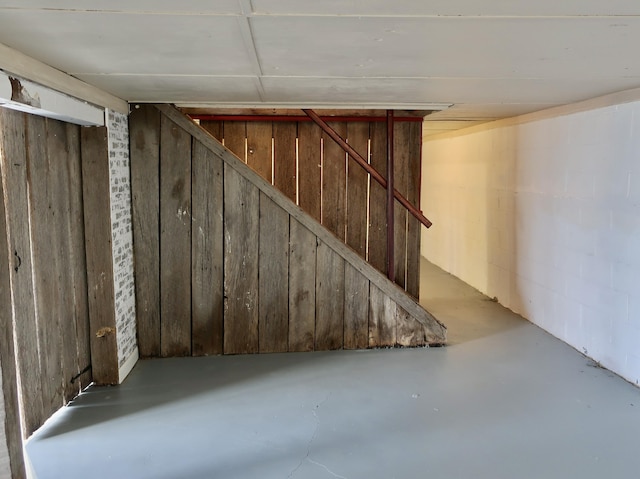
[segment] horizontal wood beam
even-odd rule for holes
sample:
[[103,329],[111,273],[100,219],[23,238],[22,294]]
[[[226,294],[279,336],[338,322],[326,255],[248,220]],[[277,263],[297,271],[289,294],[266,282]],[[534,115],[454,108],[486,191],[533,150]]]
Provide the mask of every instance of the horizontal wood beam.
[[41,62],[5,45],[0,43],[0,70],[31,81],[93,104],[126,114],[129,108],[127,102],[121,99]]

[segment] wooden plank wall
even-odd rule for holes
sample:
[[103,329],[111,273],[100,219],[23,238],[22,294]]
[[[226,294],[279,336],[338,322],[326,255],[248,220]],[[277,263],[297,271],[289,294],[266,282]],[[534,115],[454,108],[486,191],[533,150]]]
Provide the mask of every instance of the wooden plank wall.
[[[21,444],[14,440],[20,433],[14,421],[19,412],[23,432],[26,438],[58,409],[71,399],[92,381],[91,358],[89,347],[89,321],[84,232],[80,127],[0,108],[0,168],[2,176],[0,235],[0,272],[2,279],[0,290],[0,360],[2,364],[7,430],[13,440],[12,463],[16,477],[22,475]],[[13,343],[20,345],[14,351]]]
[[[136,105],[130,117],[134,231],[136,265],[139,347],[143,356],[172,356],[320,350],[401,345],[440,344],[444,341],[444,327],[353,251],[291,202],[291,191],[280,192],[271,185],[272,177],[289,177],[292,173],[290,164],[282,176],[267,168],[266,153],[255,146],[252,137],[269,138],[269,128],[257,128],[242,141],[234,141],[236,151],[254,151],[266,164],[253,170],[176,109],[168,106]],[[291,136],[280,131],[274,141],[275,147]],[[220,124],[205,125],[210,132],[220,132]],[[249,127],[233,124],[237,130],[248,131]],[[319,179],[308,182],[319,186]],[[190,189],[185,185],[191,175]]]
[[[377,182],[371,181],[368,174],[352,160],[347,161],[345,152],[313,122],[253,121],[200,121],[202,126],[268,182],[273,184],[283,193],[380,271],[386,274],[387,263],[386,242],[386,192]],[[416,207],[420,207],[421,123],[397,121],[394,127],[395,187]],[[395,212],[395,282],[417,299],[419,292],[419,269],[421,224],[396,201]],[[386,178],[387,134],[385,122],[352,121],[328,123]],[[296,166],[296,144],[298,153]]]

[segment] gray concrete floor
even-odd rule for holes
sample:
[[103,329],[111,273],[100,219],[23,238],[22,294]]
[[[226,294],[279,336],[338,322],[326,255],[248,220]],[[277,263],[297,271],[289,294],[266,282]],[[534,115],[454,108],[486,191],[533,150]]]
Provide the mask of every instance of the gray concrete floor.
[[432,265],[422,264],[423,302],[449,326],[451,345],[445,348],[307,353],[150,360],[139,362],[123,386],[108,388],[92,387],[56,415],[30,439],[26,447],[36,477],[147,478],[304,478],[494,478],[633,478],[640,474],[640,390]]

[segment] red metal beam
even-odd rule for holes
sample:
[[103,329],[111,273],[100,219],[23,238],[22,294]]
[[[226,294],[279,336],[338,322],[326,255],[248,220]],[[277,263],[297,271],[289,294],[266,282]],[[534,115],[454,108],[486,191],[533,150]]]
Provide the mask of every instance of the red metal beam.
[[387,275],[389,280],[395,282],[394,237],[394,183],[394,115],[392,110],[387,110],[387,175],[388,187],[386,188],[387,194]]
[[[346,152],[375,180],[384,188],[387,188],[387,180],[374,168],[332,128],[312,110],[304,109],[303,111]],[[400,202],[408,211],[426,227],[428,228],[433,224],[425,216],[402,195],[394,188],[393,191],[394,198]]]

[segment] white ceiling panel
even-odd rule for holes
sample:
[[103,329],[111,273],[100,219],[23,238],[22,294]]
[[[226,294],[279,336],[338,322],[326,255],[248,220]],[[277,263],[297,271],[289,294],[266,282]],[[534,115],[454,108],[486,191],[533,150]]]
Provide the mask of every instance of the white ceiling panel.
[[366,102],[373,98],[382,103],[406,104],[411,103],[451,103],[558,104],[573,102],[592,98],[594,91],[599,95],[632,88],[638,83],[636,79],[624,79],[617,81],[612,90],[609,82],[586,79],[580,80],[554,81],[542,79],[486,79],[448,78],[426,79],[378,78],[317,78],[265,77],[261,80],[265,91],[265,101],[274,102],[294,101],[303,102]]
[[[468,122],[512,116],[640,86],[640,64],[636,50],[640,42],[640,3],[636,0],[392,0],[182,0],[0,0],[0,42],[21,52],[127,100],[186,104],[289,105],[293,107],[312,104],[338,106],[401,105],[406,109],[423,109],[426,104],[454,104],[450,109],[430,115],[428,122],[461,121],[429,127],[440,132]],[[9,49],[0,49],[0,69],[9,64]]]
[[[256,17],[251,19],[259,60],[266,75],[320,76],[473,77],[508,78],[577,78],[585,76],[640,76],[640,62],[635,61],[631,45],[640,45],[640,18],[609,19],[595,18],[565,19],[430,18],[280,17]],[[598,71],[594,71],[594,63],[599,65]]]
[[142,15],[119,13],[98,14],[82,12],[67,12],[49,11],[34,15],[25,10],[2,11],[0,18],[0,42],[68,73],[137,73],[245,75],[255,73],[244,44],[238,18],[233,16],[157,15]]
[[460,15],[479,16],[503,15],[514,16],[618,15],[640,15],[640,4],[634,1],[620,0],[603,1],[599,0],[540,0],[536,1],[526,0],[497,0],[489,1],[467,0],[393,0],[333,0],[311,1],[289,0],[252,0],[254,12],[260,14],[301,15],[344,15],[381,16]]
[[195,13],[218,14],[242,14],[238,0],[182,0],[178,1],[174,0],[61,0],[57,1],[45,0],[0,0],[0,8],[25,9],[62,10],[101,12],[123,11],[128,12],[150,12]]
[[157,75],[153,76],[143,75],[79,75],[80,79],[99,87],[130,102],[154,102],[162,103],[169,102],[173,103],[192,102],[212,103],[247,102],[259,103],[261,101],[258,91],[257,79],[253,77],[221,77]]

